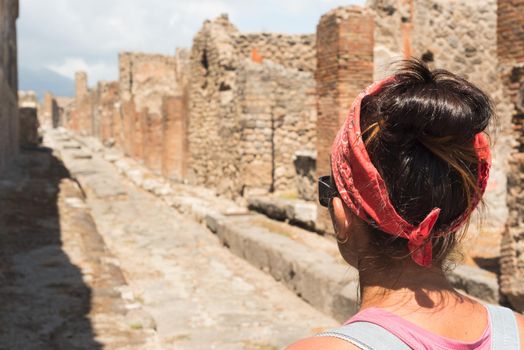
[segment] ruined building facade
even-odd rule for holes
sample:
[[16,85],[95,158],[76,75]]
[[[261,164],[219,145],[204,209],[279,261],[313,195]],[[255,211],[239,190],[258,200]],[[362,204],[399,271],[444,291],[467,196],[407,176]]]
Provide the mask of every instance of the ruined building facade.
[[315,35],[279,35],[267,33],[243,35],[231,24],[225,15],[213,21],[207,21],[195,37],[191,53],[189,96],[188,150],[189,178],[196,183],[217,189],[219,193],[233,197],[252,194],[283,193],[296,197],[299,193],[311,197],[303,191],[299,191],[293,167],[293,158],[297,152],[314,152],[316,115],[315,84],[313,73],[315,66]]
[[[511,299],[520,300],[524,273],[519,243],[522,232],[522,145],[523,73],[522,0],[505,1],[487,0],[474,1],[418,0],[368,0],[365,7],[354,6],[337,8],[322,16],[314,34],[288,35],[269,33],[241,33],[225,15],[205,23],[195,36],[190,50],[181,49],[173,56],[138,53],[121,53],[119,57],[119,81],[99,82],[88,88],[86,73],[78,72],[76,78],[76,97],[72,102],[58,106],[58,123],[83,134],[96,137],[168,178],[214,189],[217,194],[240,200],[261,195],[306,201],[314,207],[317,176],[329,174],[329,152],[335,133],[342,123],[355,96],[373,81],[385,76],[392,61],[409,56],[420,58],[432,67],[448,69],[474,82],[492,97],[498,117],[490,131],[493,136],[493,164],[485,198],[488,208],[481,234],[497,246],[504,231],[502,291]],[[323,210],[318,212],[315,230],[326,231],[331,226]]]
[[0,0],[0,95],[2,98],[0,105],[0,172],[4,170],[18,152],[19,141],[18,140],[19,131],[18,108],[17,46],[16,25],[19,8],[18,0]]

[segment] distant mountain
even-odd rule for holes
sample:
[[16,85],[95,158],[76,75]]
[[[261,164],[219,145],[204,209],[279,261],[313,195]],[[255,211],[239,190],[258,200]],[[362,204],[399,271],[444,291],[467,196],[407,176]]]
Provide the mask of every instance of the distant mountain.
[[35,69],[19,66],[19,90],[32,90],[36,92],[40,100],[42,99],[46,91],[51,91],[56,96],[74,97],[75,93],[75,85],[74,80],[65,77],[50,70],[44,68],[42,69]]

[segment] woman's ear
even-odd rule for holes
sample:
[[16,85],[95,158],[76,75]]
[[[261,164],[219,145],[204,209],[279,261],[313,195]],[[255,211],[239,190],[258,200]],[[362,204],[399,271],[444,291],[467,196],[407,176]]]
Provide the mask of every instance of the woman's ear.
[[346,207],[342,199],[338,197],[334,197],[331,204],[332,206],[332,217],[335,233],[338,240],[343,241],[347,241],[350,231],[351,219],[352,219],[350,211]]

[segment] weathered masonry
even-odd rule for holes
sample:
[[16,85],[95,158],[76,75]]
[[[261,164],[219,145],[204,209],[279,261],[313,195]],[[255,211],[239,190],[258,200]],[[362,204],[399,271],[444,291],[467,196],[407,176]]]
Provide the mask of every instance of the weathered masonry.
[[509,212],[509,217],[503,239],[501,253],[501,291],[507,296],[510,303],[519,311],[524,311],[524,189],[524,39],[524,0],[508,1],[498,0],[498,51],[500,62],[500,69],[501,79],[504,85],[504,94],[511,100],[511,108],[506,116],[512,123],[514,140],[511,151],[510,160],[510,168],[508,172],[508,193],[507,197]]
[[[365,7],[354,6],[336,9],[322,16],[316,34],[288,35],[269,33],[240,33],[225,15],[205,23],[194,38],[191,50],[180,50],[173,56],[122,52],[119,58],[120,77],[118,82],[96,84],[94,89],[88,89],[86,73],[77,74],[77,96],[72,106],[63,107],[68,126],[81,133],[99,136],[104,143],[113,145],[167,177],[213,188],[221,195],[237,198],[271,194],[276,197],[315,200],[315,177],[329,171],[327,157],[334,134],[344,117],[354,96],[371,82],[387,74],[387,67],[392,61],[412,54],[435,67],[450,69],[473,81],[492,96],[499,116],[507,116],[512,108],[498,73],[496,0],[471,1],[417,0],[369,0]],[[486,198],[489,207],[482,234],[499,241],[508,215],[506,200],[507,155],[513,139],[511,117],[501,117],[494,147],[494,161]],[[327,229],[320,217],[317,229]]]
[[14,158],[18,152],[19,142],[18,138],[19,134],[18,104],[17,49],[17,40],[16,21],[18,17],[19,5],[18,0],[0,0],[0,96],[1,100],[0,107],[0,174]]
[[299,190],[292,159],[300,152],[313,152],[315,148],[315,124],[316,120],[314,72],[315,64],[314,35],[283,35],[266,33],[242,35],[231,23],[225,15],[215,20],[206,22],[195,37],[191,53],[189,98],[188,149],[188,177],[196,183],[217,189],[218,193],[233,197],[274,192],[296,197],[300,192],[311,199],[311,195]]

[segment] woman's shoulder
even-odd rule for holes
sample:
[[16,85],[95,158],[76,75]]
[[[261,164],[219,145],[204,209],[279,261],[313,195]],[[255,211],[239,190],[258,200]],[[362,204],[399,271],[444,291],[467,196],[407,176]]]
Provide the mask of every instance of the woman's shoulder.
[[316,350],[320,349],[339,350],[361,350],[360,348],[346,341],[333,337],[311,337],[299,341],[287,347],[286,350]]

